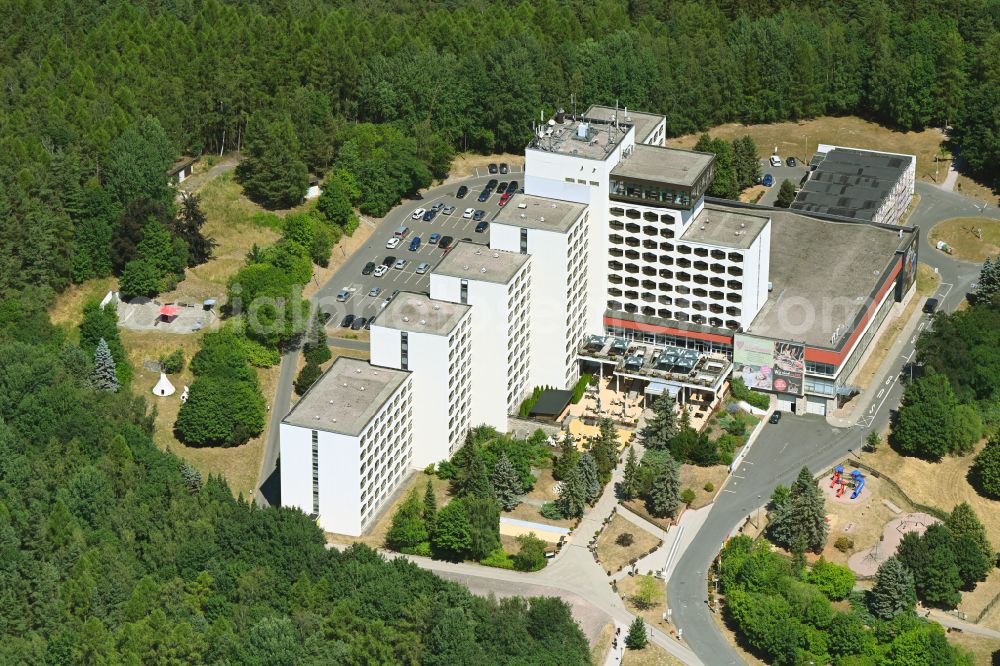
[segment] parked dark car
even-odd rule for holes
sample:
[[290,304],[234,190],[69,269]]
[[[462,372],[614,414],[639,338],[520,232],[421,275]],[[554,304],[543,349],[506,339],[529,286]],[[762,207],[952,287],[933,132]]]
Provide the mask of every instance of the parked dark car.
[[450,249],[454,241],[454,238],[450,236],[444,236],[439,240],[438,245],[440,248],[446,251]]
[[504,194],[507,190],[508,183],[505,181],[501,182],[500,182],[495,191],[499,194]]
[[495,179],[491,179],[486,185],[486,189],[492,190],[496,188],[499,182]]
[[376,264],[370,261],[371,262],[367,262],[362,271],[362,275],[369,275],[375,270]]
[[421,244],[421,239],[418,235],[411,240],[409,247],[409,251],[416,251],[420,248]]
[[773,175],[768,173],[763,176],[762,183],[764,186],[769,187],[773,186],[775,181]]
[[770,424],[778,424],[781,418],[781,411],[776,411],[771,414],[769,421]]
[[423,216],[423,221],[432,221],[435,217],[437,213],[437,210],[431,209],[425,212]]
[[935,298],[928,298],[924,304],[922,310],[925,313],[929,314],[933,314],[937,309],[939,305],[939,299]]
[[486,214],[486,210],[476,210],[476,211],[473,216],[473,220],[478,221],[483,220]]
[[362,329],[367,324],[367,320],[363,317],[357,317],[351,325],[351,329],[356,331]]
[[491,190],[488,189],[484,189],[479,196],[478,199],[479,202],[484,202],[488,200],[491,194]]
[[499,170],[497,164],[493,163],[488,164],[488,170],[489,174],[497,174]]
[[475,232],[480,233],[485,232],[488,227],[488,222],[482,221],[477,224],[475,228]]
[[364,330],[370,330],[375,318],[376,317],[372,317],[367,320],[367,321],[364,327]]
[[513,194],[517,191],[519,186],[518,181],[515,180],[510,182],[507,186],[506,191],[507,194]]
[[508,164],[506,163],[501,163],[499,166],[499,173],[502,174],[507,174],[509,170]]
[[786,165],[789,167],[793,167],[797,166],[797,162],[796,158],[792,157],[788,157],[786,161]]
[[457,199],[463,199],[467,195],[468,191],[468,187],[463,185],[458,188],[456,195]]
[[390,255],[385,257],[382,263],[384,265],[391,268],[395,264],[396,260],[395,256]]
[[428,243],[432,245],[437,244],[437,243],[440,238],[440,234],[436,233],[433,233],[429,236]]
[[340,326],[343,328],[347,328],[351,327],[354,322],[356,318],[354,314],[347,314],[342,320]]

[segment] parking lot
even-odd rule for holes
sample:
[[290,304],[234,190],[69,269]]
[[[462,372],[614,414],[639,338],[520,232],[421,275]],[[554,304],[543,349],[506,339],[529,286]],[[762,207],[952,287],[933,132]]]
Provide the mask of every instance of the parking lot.
[[793,168],[786,165],[786,156],[782,155],[782,167],[772,167],[767,159],[760,159],[762,176],[769,173],[774,177],[774,185],[768,188],[767,190],[758,202],[761,205],[772,206],[777,197],[782,182],[786,179],[790,180],[798,187],[802,179],[806,174],[809,168],[800,159],[796,157],[797,163]]
[[[523,164],[511,164],[510,174],[485,174],[485,168],[479,170],[483,175],[428,189],[421,199],[406,199],[385,216],[372,235],[367,245],[352,255],[344,265],[317,293],[320,310],[331,314],[329,328],[338,327],[345,315],[350,314],[368,319],[381,311],[385,299],[395,291],[429,292],[429,276],[445,253],[438,245],[427,243],[431,234],[436,233],[442,237],[451,236],[454,243],[467,239],[484,244],[489,242],[489,231],[475,232],[477,221],[462,216],[467,208],[485,211],[484,221],[490,222],[500,209],[498,205],[500,195],[495,191],[486,202],[478,202],[478,195],[492,178],[502,183],[517,179],[519,187],[523,187]],[[361,274],[365,266],[370,261],[377,266],[390,256],[407,261],[402,269],[390,267],[383,277]],[[413,212],[419,208],[427,210],[439,203],[456,207],[451,215],[440,212],[430,221],[412,219]],[[410,230],[395,249],[387,249],[386,244],[400,225],[406,225]],[[351,294],[346,302],[337,302],[337,293],[345,289]],[[418,250],[410,251],[410,244],[414,237],[420,237],[422,242]],[[423,261],[430,265],[425,274],[417,274],[416,269]],[[457,190],[463,185],[469,189],[464,199],[457,198]],[[373,287],[381,289],[377,296],[369,295]]]

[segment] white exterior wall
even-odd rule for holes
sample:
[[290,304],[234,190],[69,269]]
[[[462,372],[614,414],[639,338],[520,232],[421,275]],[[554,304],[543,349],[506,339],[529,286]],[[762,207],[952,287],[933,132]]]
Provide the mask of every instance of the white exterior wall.
[[[472,306],[470,391],[471,397],[471,425],[489,424],[502,432],[507,432],[507,415],[515,411],[528,390],[528,370],[530,354],[529,323],[530,301],[530,259],[508,284],[502,284],[476,280],[473,273],[468,279],[466,303]],[[432,273],[430,280],[430,296],[434,299],[461,303],[461,278]]]
[[470,426],[471,410],[471,397],[469,389],[471,369],[470,362],[471,317],[467,314],[448,336],[407,331],[408,354],[406,368],[402,362],[401,331],[374,323],[371,330],[371,364],[410,371],[412,375],[414,416],[413,465],[419,469],[448,458],[463,444]]
[[[666,209],[613,201],[609,213],[607,263],[617,262],[622,268],[609,268],[606,302],[613,309],[680,321],[697,321],[700,316],[710,326],[735,328],[748,326],[766,301],[769,271],[770,227],[769,222],[747,250],[686,241],[680,239],[704,204],[701,199],[692,211]],[[708,256],[698,256],[699,251]]]
[[605,285],[607,281],[607,215],[610,171],[619,163],[622,154],[634,148],[636,132],[631,128],[608,155],[601,159],[586,159],[575,155],[548,152],[528,147],[525,152],[525,194],[584,203],[590,207],[588,239],[589,253],[587,270],[588,280],[585,327],[587,333],[600,333],[603,329],[603,318],[606,307]]
[[312,433],[317,432],[318,446],[319,524],[325,531],[354,536],[359,536],[400,483],[412,457],[412,429],[411,379],[407,378],[370,421],[358,437],[282,423],[280,429],[281,487],[283,506],[298,508],[307,514],[313,513],[313,494]]
[[[589,212],[585,212],[565,233],[527,228],[527,253],[533,257],[530,321],[530,346],[529,383],[531,387],[546,385],[561,389],[569,387],[578,377],[577,349],[585,333],[586,325],[586,306],[589,284],[587,265],[589,258]],[[490,248],[515,252],[520,252],[521,227],[494,223],[491,228]]]

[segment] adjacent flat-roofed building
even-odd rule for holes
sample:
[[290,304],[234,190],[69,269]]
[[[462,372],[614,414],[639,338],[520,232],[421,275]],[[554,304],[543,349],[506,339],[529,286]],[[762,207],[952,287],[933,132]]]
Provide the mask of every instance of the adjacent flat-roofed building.
[[412,374],[413,408],[413,466],[421,468],[448,458],[463,444],[470,427],[472,394],[471,375],[472,308],[468,305],[430,299],[426,294],[403,292],[396,296],[380,314],[371,328],[371,364],[408,371]]
[[529,361],[531,354],[529,331],[531,296],[530,255],[491,249],[484,245],[463,241],[455,245],[432,272],[430,278],[430,295],[432,299],[473,306],[472,323],[471,378],[472,394],[471,421],[473,425],[488,424],[506,433],[508,414],[515,412],[529,390]]
[[820,144],[817,153],[810,162],[812,168],[790,207],[796,210],[834,215],[883,224],[898,224],[909,205],[915,188],[915,156]]
[[280,468],[282,505],[297,508],[314,517],[325,531],[358,536],[368,527],[379,510],[403,480],[412,460],[413,414],[413,396],[410,372],[373,366],[366,361],[341,356],[293,407],[280,425]]
[[529,367],[529,380],[532,387],[545,385],[562,388],[572,385],[580,375],[575,353],[585,334],[589,282],[587,266],[589,255],[589,213],[586,205],[517,193],[491,222],[490,248],[532,255],[530,330],[531,357]]

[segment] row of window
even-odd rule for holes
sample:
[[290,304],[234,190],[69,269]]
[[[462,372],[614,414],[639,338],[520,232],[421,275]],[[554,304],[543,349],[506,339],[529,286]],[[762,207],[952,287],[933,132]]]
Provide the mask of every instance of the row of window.
[[[674,279],[686,282],[692,282],[697,285],[705,285],[721,289],[727,288],[734,291],[742,291],[743,283],[737,280],[727,280],[717,277],[711,277],[701,274],[690,274],[683,272],[678,272],[677,276],[669,269],[656,269],[655,267],[645,266],[640,271],[643,275],[651,277],[658,277],[669,280]],[[608,275],[608,282],[612,284],[624,284],[628,286],[637,286],[641,283],[637,277],[627,276],[612,273]],[[675,290],[681,293],[689,293],[690,288],[684,285],[675,285]],[[651,289],[657,286],[652,280],[642,280],[642,286]],[[668,283],[660,283],[660,288],[670,291]]]
[[[639,265],[630,263],[626,264],[618,259],[623,258],[634,261],[641,259],[648,264],[653,264],[657,263],[668,266],[675,265],[675,259],[668,255],[657,255],[647,252],[641,254],[634,250],[627,250],[623,251],[612,248],[608,251],[612,258],[608,263],[609,270],[627,270],[632,273],[636,273],[640,271]],[[709,264],[699,261],[693,262],[683,259],[678,259],[676,265],[681,268],[693,268],[700,271],[709,271],[717,275],[727,274],[736,277],[742,277],[744,272],[740,266],[732,266],[726,267],[719,264]]]
[[691,314],[681,311],[673,311],[666,308],[655,308],[651,306],[639,306],[634,303],[625,303],[615,300],[607,300],[608,309],[614,311],[623,311],[629,313],[636,313],[652,317],[657,317],[682,322],[688,322],[698,324],[706,324],[718,328],[740,329],[741,323],[736,320],[724,320],[718,317],[707,317],[701,314]]

